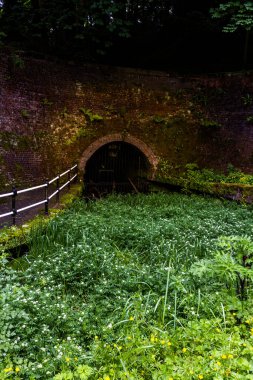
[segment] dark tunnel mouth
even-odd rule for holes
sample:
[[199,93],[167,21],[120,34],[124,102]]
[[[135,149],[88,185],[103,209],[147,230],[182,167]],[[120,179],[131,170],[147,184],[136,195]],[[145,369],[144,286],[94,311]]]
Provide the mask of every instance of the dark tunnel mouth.
[[151,168],[148,160],[144,153],[138,148],[132,144],[122,141],[112,141],[98,148],[89,159],[86,164],[84,177],[85,191],[86,195],[98,197],[114,192],[119,193],[129,193],[148,192],[148,185],[147,178]]

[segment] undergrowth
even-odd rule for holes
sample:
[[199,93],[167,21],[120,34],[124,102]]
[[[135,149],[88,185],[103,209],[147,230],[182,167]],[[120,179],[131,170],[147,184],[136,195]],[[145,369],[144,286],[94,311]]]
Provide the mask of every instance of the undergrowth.
[[112,196],[96,202],[83,203],[79,201],[47,224],[42,233],[34,231],[29,255],[15,263],[15,270],[9,265],[3,253],[1,262],[0,321],[0,379],[23,379],[66,380],[70,379],[119,380],[130,380],[253,379],[253,368],[252,257],[252,208],[214,199],[183,195],[161,193],[148,195],[124,196]]
[[182,191],[189,192],[196,191],[202,194],[211,194],[248,203],[252,203],[253,191],[253,175],[244,173],[234,167],[234,166],[229,163],[226,174],[217,172],[212,169],[203,168],[201,169],[196,163],[188,163],[184,168],[174,167],[165,160],[161,159],[159,163],[156,179],[161,182],[182,187]]

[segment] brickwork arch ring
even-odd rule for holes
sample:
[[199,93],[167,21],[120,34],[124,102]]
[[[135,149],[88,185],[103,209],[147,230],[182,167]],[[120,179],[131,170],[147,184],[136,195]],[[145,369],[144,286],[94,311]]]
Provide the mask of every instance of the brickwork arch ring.
[[155,174],[157,167],[158,163],[158,159],[151,149],[147,144],[135,137],[130,135],[124,135],[117,133],[113,134],[107,135],[100,138],[95,141],[84,151],[82,156],[79,162],[79,168],[80,172],[84,174],[85,172],[86,165],[88,161],[98,149],[105,145],[109,143],[116,142],[120,142],[122,141],[130,144],[139,149],[143,153],[147,160],[149,164],[150,168],[149,178],[153,178]]

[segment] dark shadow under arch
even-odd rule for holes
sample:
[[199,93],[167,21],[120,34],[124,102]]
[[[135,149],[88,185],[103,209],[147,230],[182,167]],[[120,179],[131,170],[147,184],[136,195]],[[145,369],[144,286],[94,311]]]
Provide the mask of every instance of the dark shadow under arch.
[[123,141],[111,141],[98,148],[88,160],[85,167],[84,180],[86,194],[96,197],[99,197],[112,192],[118,192],[122,193],[133,192],[143,192],[148,190],[148,183],[146,180],[150,171],[150,164],[147,158],[142,151],[130,143]]

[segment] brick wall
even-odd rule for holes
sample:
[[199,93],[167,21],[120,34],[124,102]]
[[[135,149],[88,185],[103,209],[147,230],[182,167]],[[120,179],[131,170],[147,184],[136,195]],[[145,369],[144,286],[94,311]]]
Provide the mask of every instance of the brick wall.
[[11,56],[6,52],[0,56],[0,189],[14,181],[21,185],[35,183],[50,177],[75,162],[79,161],[91,144],[105,136],[116,134],[139,140],[148,147],[156,159],[166,159],[171,165],[171,170],[181,170],[187,162],[196,162],[202,165],[225,171],[228,162],[246,171],[252,171],[253,155],[253,74],[235,75],[228,74],[191,77],[180,77],[172,74],[131,69],[104,67],[93,65],[77,66],[22,57],[24,65],[17,65]]

